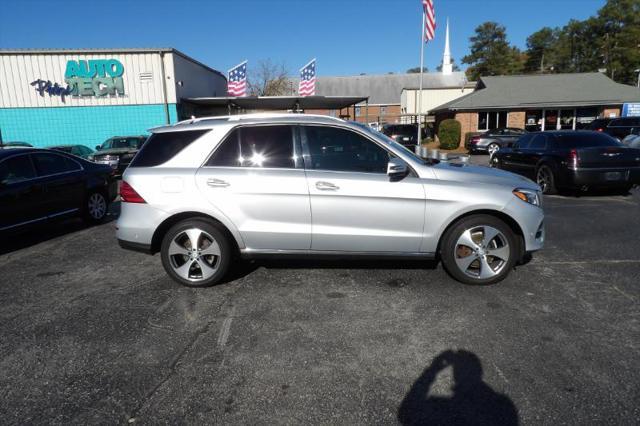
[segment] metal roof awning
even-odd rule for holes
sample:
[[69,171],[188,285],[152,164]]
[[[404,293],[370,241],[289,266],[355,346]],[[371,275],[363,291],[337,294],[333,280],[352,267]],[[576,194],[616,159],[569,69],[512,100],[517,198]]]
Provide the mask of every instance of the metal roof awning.
[[197,105],[215,107],[227,107],[248,110],[289,110],[326,109],[340,109],[348,107],[364,102],[368,101],[368,97],[340,96],[309,96],[305,97],[293,96],[255,96],[253,97],[208,97],[186,98],[182,101]]

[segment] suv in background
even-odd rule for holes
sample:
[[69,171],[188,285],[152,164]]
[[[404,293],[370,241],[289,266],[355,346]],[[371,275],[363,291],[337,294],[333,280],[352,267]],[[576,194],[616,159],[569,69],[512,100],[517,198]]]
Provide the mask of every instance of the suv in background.
[[600,132],[604,131],[609,124],[613,119],[611,118],[597,118],[586,126],[584,130],[591,130]]
[[143,136],[117,136],[106,140],[103,144],[96,146],[96,152],[89,156],[88,159],[97,163],[110,165],[115,175],[121,175],[128,166],[133,158],[146,141],[147,137]]
[[502,280],[527,253],[543,248],[544,230],[540,188],[533,182],[510,173],[484,167],[422,159],[393,140],[361,123],[350,123],[331,117],[296,114],[262,114],[196,119],[156,129],[125,172],[121,186],[121,212],[117,224],[117,237],[122,247],[161,255],[162,264],[170,277],[183,285],[201,287],[221,282],[235,257],[286,256],[331,257],[338,260],[355,256],[375,258],[441,259],[447,271],[458,281],[473,284],[490,284]]
[[522,136],[527,132],[525,130],[517,128],[497,128],[471,137],[466,147],[470,153],[482,152],[487,153],[491,156],[501,148],[510,147]]
[[612,119],[609,123],[604,130],[604,132],[616,138],[621,141],[630,134],[634,133],[636,129],[640,129],[640,117],[625,117],[621,118]]

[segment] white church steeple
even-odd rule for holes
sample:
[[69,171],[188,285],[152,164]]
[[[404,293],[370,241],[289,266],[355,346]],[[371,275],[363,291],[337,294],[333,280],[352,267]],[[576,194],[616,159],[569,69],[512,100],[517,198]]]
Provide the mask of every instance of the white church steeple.
[[453,66],[451,62],[451,58],[449,38],[449,19],[447,18],[446,30],[445,41],[445,45],[442,64],[442,74],[447,75],[451,75],[453,71]]

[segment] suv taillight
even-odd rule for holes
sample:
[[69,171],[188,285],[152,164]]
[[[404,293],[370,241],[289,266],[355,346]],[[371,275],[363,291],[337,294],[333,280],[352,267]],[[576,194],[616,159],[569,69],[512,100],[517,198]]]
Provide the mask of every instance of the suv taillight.
[[146,201],[132,188],[130,184],[123,180],[120,187],[120,196],[122,202],[133,203],[146,203]]
[[473,144],[477,144],[479,142],[480,138],[480,136],[473,136],[472,138],[471,136],[470,143]]
[[576,149],[571,149],[568,156],[568,166],[573,169],[577,169],[579,160],[578,153]]

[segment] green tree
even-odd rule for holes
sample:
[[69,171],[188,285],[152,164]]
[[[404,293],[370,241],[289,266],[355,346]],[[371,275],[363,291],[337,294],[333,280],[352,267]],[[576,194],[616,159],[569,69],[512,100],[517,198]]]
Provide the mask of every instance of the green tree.
[[470,65],[467,71],[467,75],[470,80],[475,80],[482,76],[493,75],[503,75],[516,74],[522,72],[524,65],[525,57],[520,50],[515,47],[511,46],[507,39],[506,30],[504,26],[494,22],[486,22],[475,28],[475,35],[470,38],[471,46],[469,55],[465,56],[462,60],[463,63]]
[[598,15],[599,23],[602,27],[601,54],[609,76],[619,82],[630,84],[634,84],[637,78],[634,71],[640,67],[640,0],[608,0],[604,7],[599,10]]
[[[420,67],[418,66],[419,67],[414,67],[407,70],[406,73],[411,74],[416,73],[420,73]],[[424,73],[428,72],[428,68],[427,67],[423,67],[423,71]]]
[[559,30],[545,27],[534,33],[527,38],[527,49],[526,54],[527,56],[524,67],[524,71],[530,73],[540,72],[543,73],[553,67],[555,59],[559,35]]

